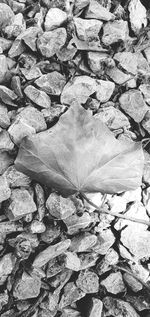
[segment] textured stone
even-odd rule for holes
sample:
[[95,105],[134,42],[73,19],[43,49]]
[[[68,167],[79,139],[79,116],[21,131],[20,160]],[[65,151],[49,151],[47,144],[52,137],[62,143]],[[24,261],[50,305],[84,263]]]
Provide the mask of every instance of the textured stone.
[[11,191],[8,185],[8,183],[6,177],[2,175],[1,177],[0,175],[0,203],[6,200],[10,197],[11,193]]
[[102,103],[107,102],[109,100],[115,89],[115,84],[112,82],[108,80],[107,81],[103,80],[96,80],[96,86],[95,90],[96,94],[96,98]]
[[11,193],[11,195],[6,206],[5,211],[7,215],[10,220],[16,220],[20,219],[30,213],[32,213],[36,211],[36,209],[37,209],[32,197],[29,192],[25,189],[21,188],[23,189],[13,189]]
[[38,51],[37,50],[37,45],[36,40],[37,42],[37,37],[41,35],[43,33],[42,29],[36,26],[32,26],[34,27],[29,27],[16,38],[18,40],[22,41],[34,52]]
[[99,75],[103,74],[104,68],[104,66],[107,61],[109,55],[103,52],[88,52],[87,57],[88,55],[88,64],[90,68],[95,74]]
[[150,47],[147,47],[144,51],[144,53],[149,64],[150,64]]
[[112,130],[114,130],[122,128],[130,128],[130,124],[128,119],[120,110],[115,108],[112,106],[104,108],[100,108],[98,112],[95,116],[95,117],[100,119],[102,121]]
[[94,42],[100,41],[99,38],[99,33],[101,28],[103,24],[101,21],[94,19],[90,19],[74,18],[74,21],[78,38],[83,41],[91,42],[95,41]]
[[107,229],[98,234],[97,239],[98,239],[96,244],[94,245],[92,249],[97,253],[103,255],[105,255],[109,249],[114,243],[115,241],[115,237],[111,230],[109,229]]
[[5,55],[0,55],[0,83],[1,85],[4,81],[5,83],[7,73],[8,71],[7,60]]
[[58,29],[51,31],[44,32],[38,39],[37,41],[37,45],[38,49],[42,55],[49,58],[56,54],[65,43],[67,38],[67,34],[65,28],[58,28]]
[[143,287],[143,285],[135,278],[131,274],[125,273],[123,274],[123,278],[125,282],[128,286],[133,292],[137,292],[140,291]]
[[9,127],[8,132],[13,142],[18,145],[20,144],[22,140],[25,136],[29,136],[36,133],[35,127],[34,129],[31,125],[29,125],[27,121],[21,118],[17,118],[11,126]]
[[71,245],[69,249],[72,251],[77,252],[84,252],[88,250],[88,249],[92,249],[93,245],[95,245],[97,241],[97,236],[93,234],[85,233],[81,233],[73,237],[71,241]]
[[123,41],[127,40],[128,36],[129,36],[129,32],[128,25],[127,21],[120,20],[116,20],[116,21],[106,23],[104,26],[104,33],[102,37],[102,42],[107,46],[111,45],[112,44],[122,40]]
[[4,255],[0,260],[0,285],[3,285],[4,283],[7,279],[8,275],[10,275],[14,267],[16,259],[14,255],[12,253],[8,253]]
[[11,82],[11,87],[14,92],[15,92],[18,97],[23,98],[23,96],[21,86],[21,81],[19,76],[13,76]]
[[30,85],[26,87],[24,91],[25,95],[36,104],[42,108],[49,108],[51,104],[51,101],[49,96],[43,91],[41,91],[35,88],[34,86]]
[[141,125],[142,123],[143,128],[149,133],[150,133],[150,110],[148,110],[145,115],[143,119]]
[[20,70],[24,76],[27,80],[31,80],[36,79],[42,76],[42,72],[40,71],[39,67],[34,66],[29,69],[24,68],[20,68]]
[[50,244],[56,239],[59,237],[61,232],[60,231],[60,227],[57,225],[55,225],[51,224],[53,225],[48,225],[46,226],[46,230],[45,232],[41,234],[41,240],[48,244]]
[[14,160],[14,158],[8,154],[9,153],[5,151],[3,152],[4,151],[0,152],[0,175],[3,174],[8,167],[13,164]]
[[36,132],[40,132],[46,130],[47,127],[43,114],[38,110],[34,107],[30,106],[28,106],[24,108],[20,108],[18,113],[17,115],[17,119],[20,119],[28,125],[34,129],[35,129]]
[[84,298],[85,294],[84,291],[83,291],[72,282],[68,283],[67,284],[64,288],[64,292],[62,296],[59,304],[59,308],[61,309],[72,304],[78,300],[80,300],[83,296]]
[[12,151],[14,147],[14,145],[10,138],[9,134],[6,130],[2,130],[0,133],[0,151]]
[[98,1],[92,0],[91,0],[89,5],[85,13],[85,18],[90,19],[97,19],[107,21],[112,20],[116,17],[104,7],[97,2]]
[[100,284],[100,285],[104,286],[109,293],[116,294],[123,292],[127,291],[126,290],[126,288],[122,278],[122,274],[119,272],[115,272],[117,273],[112,273],[108,275],[108,277],[101,281]]
[[44,91],[48,94],[53,95],[60,95],[66,82],[65,77],[63,75],[56,71],[49,73],[45,75],[43,75],[35,81],[35,83],[40,89]]
[[8,5],[4,3],[0,3],[0,30],[1,30],[8,25],[12,23],[13,23],[15,15],[14,14],[12,10]]
[[76,285],[84,292],[87,294],[90,293],[97,293],[99,290],[99,279],[96,273],[95,273],[91,271],[85,270],[87,271],[82,271],[80,272],[78,277],[76,281]]
[[147,14],[145,6],[142,5],[141,1],[137,0],[133,0],[131,1],[130,1],[128,6],[130,22],[131,23],[131,27],[135,34],[138,34],[140,30],[142,27],[146,27],[147,23]]
[[6,51],[7,50],[11,47],[12,43],[12,41],[4,38],[2,37],[0,37],[0,49],[1,47],[2,51]]
[[116,53],[113,58],[118,62],[119,62],[119,64],[122,68],[128,72],[133,74],[136,75],[137,71],[138,61],[137,63],[137,58],[136,54],[129,52],[118,52],[120,53]]
[[127,74],[123,72],[119,69],[116,67],[114,67],[110,69],[107,69],[106,74],[116,83],[120,85],[121,85],[127,82],[132,78],[130,74]]
[[100,276],[109,271],[112,269],[112,265],[116,265],[117,264],[119,260],[119,256],[117,252],[112,248],[110,248],[107,252],[106,254],[101,261],[97,264],[96,269],[97,274]]
[[13,102],[17,99],[17,95],[11,90],[5,86],[1,85],[0,86],[0,97],[1,101],[8,105],[11,105],[15,107],[18,106]]
[[10,124],[10,119],[9,119],[7,107],[2,103],[0,101],[0,127],[4,128],[8,128]]
[[46,206],[49,212],[52,216],[57,218],[60,219],[64,219],[70,216],[74,213],[76,212],[76,208],[74,203],[73,202],[70,198],[64,198],[55,193],[51,193],[46,202]]
[[120,99],[119,97],[120,106],[130,117],[134,119],[135,122],[141,122],[145,115],[148,109],[145,103],[141,93],[140,91],[133,89],[135,90],[130,90],[121,95]]
[[127,302],[122,300],[107,296],[103,300],[104,305],[108,313],[107,315],[109,316],[120,317],[139,317],[139,315],[133,307]]
[[18,36],[23,32],[26,30],[26,24],[22,13],[18,13],[17,15],[16,13],[13,23],[5,28],[5,34],[6,34],[8,39],[10,39]]
[[50,31],[55,29],[56,28],[60,27],[67,19],[67,15],[66,12],[63,11],[58,8],[53,8],[49,9],[46,15],[44,25],[46,31]]
[[27,187],[29,186],[31,182],[30,178],[21,172],[17,171],[14,165],[13,165],[9,167],[8,168],[5,172],[4,174],[10,187],[10,188],[14,188],[22,186],[23,187]]
[[88,317],[100,317],[102,316],[103,304],[101,300],[97,298],[94,298],[94,296],[91,300],[91,305]]
[[76,253],[72,252],[67,252],[69,251],[65,252],[65,267],[69,269],[77,272],[81,269],[80,267],[81,263],[79,258]]
[[86,212],[84,212],[84,214],[80,217],[75,214],[63,220],[67,227],[67,233],[69,234],[73,234],[78,233],[80,229],[84,229],[84,228],[88,227],[92,220],[90,215]]
[[40,276],[39,276],[33,272],[31,275],[30,273],[30,275],[25,272],[24,271],[21,277],[15,284],[13,292],[14,297],[18,299],[19,300],[24,300],[37,297],[39,295],[40,291],[41,284],[41,280]]
[[143,84],[139,86],[139,90],[141,91],[144,96],[145,103],[146,101],[150,106],[150,85],[148,84]]

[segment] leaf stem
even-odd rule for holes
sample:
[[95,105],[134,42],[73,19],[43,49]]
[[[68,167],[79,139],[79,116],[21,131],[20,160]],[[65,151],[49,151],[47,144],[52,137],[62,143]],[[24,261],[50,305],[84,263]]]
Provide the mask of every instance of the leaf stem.
[[89,204],[102,213],[108,214],[115,217],[127,220],[134,222],[143,224],[149,226],[150,226],[150,222],[142,219],[138,219],[133,217],[129,217],[123,214],[117,213],[118,212],[113,212],[103,209],[105,208],[99,207],[95,204],[82,192],[80,192],[81,197],[85,199]]

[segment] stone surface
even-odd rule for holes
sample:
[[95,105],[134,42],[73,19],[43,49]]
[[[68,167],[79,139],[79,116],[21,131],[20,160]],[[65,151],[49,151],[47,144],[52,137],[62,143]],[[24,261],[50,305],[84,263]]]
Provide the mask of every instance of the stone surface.
[[0,103],[0,127],[4,128],[8,128],[10,124],[10,119],[9,119],[7,107],[1,102]]
[[139,315],[136,311],[130,304],[125,301],[111,297],[108,296],[103,299],[103,303],[107,311],[107,316],[122,317],[126,316],[127,317],[139,317]]
[[7,60],[5,55],[0,55],[0,83],[1,85],[4,81],[5,83],[7,73],[8,71]]
[[102,232],[98,234],[97,238],[98,238],[96,245],[92,247],[93,251],[94,251],[99,254],[104,255],[106,254],[110,247],[114,244],[115,240],[115,236],[114,235],[110,229],[107,229]]
[[35,88],[34,86],[30,85],[26,87],[24,91],[25,95],[36,104],[42,108],[49,108],[51,104],[51,101],[49,96],[43,91],[41,91]]
[[119,97],[120,106],[130,117],[134,119],[135,122],[141,122],[145,115],[147,111],[148,110],[141,93],[137,90],[133,89],[134,90],[130,90],[121,95],[120,99]]
[[96,269],[97,274],[100,276],[109,271],[112,269],[112,265],[116,265],[117,264],[119,260],[119,256],[117,252],[112,248],[110,248],[107,252],[103,259],[97,264]]
[[85,296],[85,292],[83,291],[72,282],[68,283],[64,288],[64,293],[61,298],[59,305],[59,308],[62,309],[64,307],[68,306],[72,304],[78,300]]
[[10,188],[14,188],[22,186],[23,187],[28,187],[30,185],[31,181],[29,177],[22,173],[16,170],[15,166],[13,165],[9,167],[8,168],[5,172],[4,174],[6,178]]
[[95,245],[97,241],[97,239],[96,235],[87,233],[81,233],[73,237],[71,241],[71,245],[69,249],[72,251],[77,252],[84,252],[88,250],[88,249],[92,249],[93,245]]
[[118,52],[120,53],[116,53],[113,58],[118,62],[119,62],[119,65],[126,71],[134,75],[136,75],[137,71],[137,64],[138,66],[137,58],[136,54],[129,52]]
[[77,34],[77,36],[80,40],[85,41],[89,43],[95,42],[99,42],[99,33],[103,24],[101,21],[94,19],[88,19],[76,18],[75,16],[74,21],[75,25]]
[[100,75],[102,74],[104,70],[104,66],[108,59],[109,54],[102,52],[94,52],[90,51],[92,52],[88,52],[87,57],[88,55],[88,64],[90,68],[95,74]]
[[103,304],[101,300],[97,298],[94,298],[94,296],[91,300],[91,306],[89,312],[88,317],[100,317],[102,316]]
[[48,225],[46,226],[46,230],[45,232],[41,234],[41,240],[48,244],[50,244],[56,239],[60,236],[60,227],[57,225],[55,225],[51,224],[53,225]]
[[111,130],[114,130],[122,128],[130,128],[130,123],[128,119],[120,110],[115,108],[112,106],[104,108],[100,108],[98,112],[95,116],[97,118],[104,122]]
[[51,193],[46,202],[46,206],[50,214],[54,217],[60,219],[64,219],[70,216],[76,212],[76,208],[74,202],[69,198],[64,198],[55,193]]
[[23,41],[23,43],[24,43],[34,52],[38,51],[37,50],[37,45],[36,40],[37,42],[37,37],[41,35],[42,33],[43,35],[43,33],[42,29],[36,26],[33,26],[29,27],[16,38],[16,40]]
[[87,294],[90,293],[97,293],[99,290],[99,279],[96,273],[95,273],[91,271],[85,270],[87,271],[80,271],[80,272],[76,281],[76,285],[84,292]]
[[63,220],[67,227],[67,233],[69,234],[73,234],[78,233],[80,229],[84,229],[84,228],[88,227],[92,220],[91,216],[86,212],[84,212],[84,214],[80,217],[76,215],[76,214],[69,217]]
[[40,71],[39,67],[34,66],[29,69],[24,68],[20,68],[20,70],[24,76],[27,80],[31,80],[36,79],[42,76],[42,72]]
[[60,115],[64,112],[65,108],[66,107],[60,104],[54,104],[56,105],[52,105],[49,109],[42,109],[41,111],[44,117],[47,124],[50,123],[55,122],[53,121],[60,117]]
[[15,92],[18,97],[23,98],[22,90],[21,85],[21,81],[19,76],[13,76],[11,82],[11,89]]
[[26,24],[22,13],[18,13],[17,15],[16,13],[14,20],[12,24],[6,27],[5,28],[5,34],[6,34],[8,39],[14,38],[20,35],[20,34],[26,30]]
[[107,81],[103,80],[97,80],[96,82],[96,86],[95,90],[96,94],[96,98],[101,102],[103,103],[108,101],[112,95],[114,91],[115,87],[115,84],[112,82],[108,80]]
[[8,105],[11,105],[15,107],[18,106],[13,102],[17,99],[17,95],[11,90],[5,86],[1,85],[0,86],[0,100],[4,103]]
[[114,68],[107,69],[106,72],[109,77],[117,84],[121,85],[127,83],[132,78],[130,74],[127,74],[122,71],[116,67],[112,67]]
[[16,220],[20,219],[30,213],[32,213],[36,211],[36,209],[37,209],[33,199],[29,192],[25,189],[17,189],[17,188],[12,190],[11,195],[6,206],[5,212],[10,220]]
[[20,55],[25,51],[25,46],[23,42],[22,44],[22,41],[17,37],[13,43],[8,53],[9,58],[14,58]]
[[123,292],[127,291],[126,290],[126,288],[122,278],[122,274],[119,272],[115,272],[117,273],[112,273],[108,275],[108,277],[101,281],[100,284],[100,285],[104,286],[109,293],[116,294]]
[[126,273],[124,273],[123,276],[123,278],[128,287],[134,292],[136,292],[140,291],[143,287],[143,285],[135,278],[130,274]]
[[61,47],[65,44],[67,38],[67,34],[65,28],[58,28],[58,29],[51,31],[44,32],[38,39],[37,42],[37,47],[41,54],[46,57],[50,58],[51,57],[59,51]]
[[13,23],[15,15],[14,14],[12,10],[8,5],[4,3],[0,3],[0,30],[1,30],[7,26],[8,25],[12,23]]
[[12,41],[4,38],[2,37],[0,37],[0,49],[1,47],[2,51],[6,51],[11,47],[12,43]]
[[30,298],[34,298],[38,296],[40,292],[41,282],[41,278],[37,274],[33,273],[30,275],[25,272],[24,271],[21,277],[15,284],[13,292],[14,297],[19,300],[25,300]]
[[149,64],[150,64],[150,47],[147,47],[144,51],[144,53]]
[[103,31],[104,29],[104,33],[102,37],[102,42],[107,46],[108,46],[119,41],[124,41],[128,39],[129,34],[128,25],[127,21],[120,20],[116,21],[106,23],[104,26]]
[[150,105],[150,85],[148,84],[143,84],[139,86],[139,90],[141,91],[144,96],[144,98],[145,102],[149,103],[147,104]]
[[147,14],[145,6],[143,6],[140,0],[134,0],[130,1],[128,6],[130,22],[131,23],[131,27],[135,34],[138,34],[140,30],[142,27],[146,27],[147,23]]
[[71,270],[78,272],[81,268],[80,269],[81,264],[80,260],[76,253],[74,252],[67,252],[69,251],[65,252],[65,267]]
[[47,94],[59,96],[61,93],[66,82],[65,77],[63,75],[56,71],[54,71],[54,72],[43,75],[35,81],[35,83],[39,88],[47,93]]
[[0,203],[6,200],[10,197],[11,193],[11,191],[8,185],[8,183],[6,177],[2,175],[1,177],[0,175]]
[[44,25],[46,31],[50,31],[55,29],[56,28],[60,27],[67,19],[67,15],[66,12],[63,11],[58,8],[53,8],[49,9],[46,15]]
[[28,125],[34,129],[35,129],[36,132],[40,132],[46,130],[47,126],[44,117],[41,112],[34,107],[30,106],[28,106],[24,108],[20,108],[17,115],[17,119],[20,119]]
[[3,151],[5,152],[1,152],[0,155],[0,175],[3,174],[8,167],[13,164],[14,160],[14,158],[7,153],[9,152]]
[[142,121],[142,125],[145,130],[149,133],[150,133],[150,110],[148,110],[145,115]]
[[85,13],[85,18],[90,19],[94,19],[107,21],[112,20],[116,17],[104,7],[97,2],[98,1],[92,0],[91,0],[89,5]]
[[14,147],[14,145],[10,138],[9,133],[5,130],[4,130],[0,132],[0,151],[12,151]]
[[20,144],[22,140],[25,136],[29,136],[36,133],[35,127],[34,129],[31,125],[29,125],[27,121],[22,119],[23,118],[17,118],[13,124],[12,124],[8,130],[8,132],[13,142],[18,145]]

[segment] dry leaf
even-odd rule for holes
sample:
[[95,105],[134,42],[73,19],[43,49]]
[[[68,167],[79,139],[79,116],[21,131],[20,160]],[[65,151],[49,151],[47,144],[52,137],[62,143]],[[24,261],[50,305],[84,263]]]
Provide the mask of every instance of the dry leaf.
[[60,193],[66,196],[79,192],[91,192],[114,193],[134,189],[140,185],[142,175],[144,158],[141,143],[136,143],[117,140],[107,127],[98,119],[94,117],[91,113],[78,104],[70,107],[68,111],[62,115],[58,123],[52,128],[47,131],[24,139],[20,147],[19,153],[15,162],[17,169],[22,172],[56,190],[60,191]]

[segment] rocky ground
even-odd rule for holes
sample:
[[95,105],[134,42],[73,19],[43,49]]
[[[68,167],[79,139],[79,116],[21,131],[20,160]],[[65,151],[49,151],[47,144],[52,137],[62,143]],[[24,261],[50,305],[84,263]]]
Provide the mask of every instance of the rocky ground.
[[77,103],[81,104],[106,124],[118,139],[136,141],[142,141],[145,158],[142,187],[116,195],[86,194],[98,207],[102,204],[108,210],[146,221],[150,221],[150,48],[150,6],[147,0],[74,0],[0,0],[0,208],[0,307],[1,317],[104,317],[108,316],[121,317],[150,316],[150,233],[148,225],[133,222],[101,213],[77,196],[65,198],[45,186],[34,181],[24,174],[16,170],[14,163],[23,137],[49,130],[70,105]]

